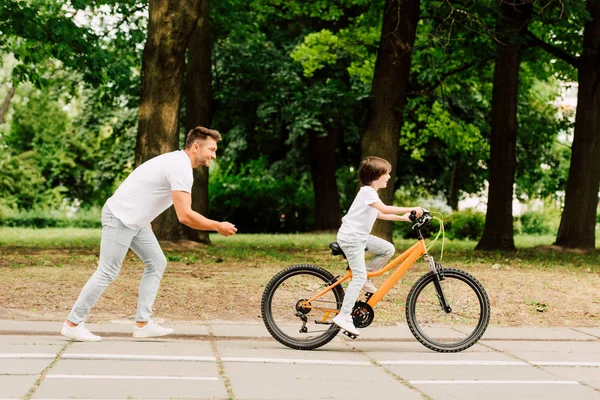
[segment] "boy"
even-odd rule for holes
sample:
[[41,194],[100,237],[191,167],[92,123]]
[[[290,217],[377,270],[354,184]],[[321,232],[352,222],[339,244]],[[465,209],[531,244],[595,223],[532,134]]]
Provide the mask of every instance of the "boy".
[[[382,158],[371,156],[362,161],[359,168],[359,178],[363,186],[360,189],[342,223],[337,235],[337,241],[347,258],[353,277],[347,289],[340,313],[331,321],[346,331],[355,335],[360,335],[359,330],[354,326],[351,314],[354,305],[360,293],[361,288],[367,292],[372,293],[378,289],[367,279],[367,271],[375,271],[381,268],[393,255],[395,251],[393,244],[370,234],[376,219],[392,221],[405,221],[410,222],[409,215],[414,210],[419,217],[423,212],[420,207],[402,207],[388,206],[382,203],[378,196],[377,191],[386,187],[390,177],[391,167],[390,163]],[[376,256],[366,266],[364,256],[365,248]]]

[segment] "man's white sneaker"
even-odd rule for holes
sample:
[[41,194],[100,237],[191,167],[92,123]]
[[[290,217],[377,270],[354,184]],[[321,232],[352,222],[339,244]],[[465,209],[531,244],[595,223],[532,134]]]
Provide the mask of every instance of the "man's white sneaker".
[[367,280],[365,284],[363,285],[362,290],[369,293],[374,293],[378,290],[377,289],[370,280]]
[[333,323],[342,329],[348,332],[357,336],[361,334],[359,331],[354,325],[352,317],[349,315],[341,314],[340,312],[332,321]]
[[145,338],[165,336],[170,334],[174,332],[174,330],[170,328],[164,328],[160,326],[150,319],[147,324],[142,328],[135,326],[133,329],[133,338]]
[[61,332],[62,335],[76,341],[89,342],[96,342],[101,341],[101,337],[93,334],[86,328],[83,322],[74,327],[69,326],[66,321],[63,325]]

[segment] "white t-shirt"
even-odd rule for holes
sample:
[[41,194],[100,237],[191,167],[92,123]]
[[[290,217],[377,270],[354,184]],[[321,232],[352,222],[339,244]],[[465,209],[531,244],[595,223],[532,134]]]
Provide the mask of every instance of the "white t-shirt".
[[112,213],[128,227],[132,229],[139,229],[146,226],[160,214],[172,205],[172,191],[183,191],[191,193],[193,182],[193,172],[190,158],[183,150],[179,150],[157,156],[145,162],[138,167],[128,176],[107,201],[106,204]]
[[337,235],[337,239],[346,242],[359,242],[367,240],[375,222],[379,211],[370,205],[381,201],[375,189],[370,186],[362,186],[354,200],[347,214],[342,219],[342,224]]

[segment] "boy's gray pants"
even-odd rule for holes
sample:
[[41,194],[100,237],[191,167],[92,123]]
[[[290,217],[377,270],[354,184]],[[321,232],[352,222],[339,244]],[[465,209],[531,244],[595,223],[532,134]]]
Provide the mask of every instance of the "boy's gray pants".
[[[369,235],[366,242],[362,241],[359,243],[349,243],[342,240],[338,239],[338,243],[346,255],[353,276],[351,281],[347,288],[341,310],[341,314],[351,314],[354,305],[359,296],[361,290],[367,279],[367,271],[371,272],[376,271],[383,267],[388,260],[394,255],[395,251],[393,244],[373,235]],[[367,266],[365,262],[365,248],[375,255],[370,261]]]

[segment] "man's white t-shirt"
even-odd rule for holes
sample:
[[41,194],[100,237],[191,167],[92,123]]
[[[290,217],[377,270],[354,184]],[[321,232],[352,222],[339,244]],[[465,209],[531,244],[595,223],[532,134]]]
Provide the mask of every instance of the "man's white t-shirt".
[[379,211],[370,205],[381,201],[378,196],[377,191],[370,186],[362,186],[354,200],[347,214],[342,219],[342,224],[337,235],[338,240],[346,242],[366,242],[376,220]]
[[183,150],[179,150],[157,156],[145,162],[138,167],[126,178],[113,195],[107,200],[106,205],[112,213],[128,227],[132,229],[139,229],[146,226],[160,214],[172,205],[172,191],[183,191],[191,193],[193,182],[193,172],[190,158]]

